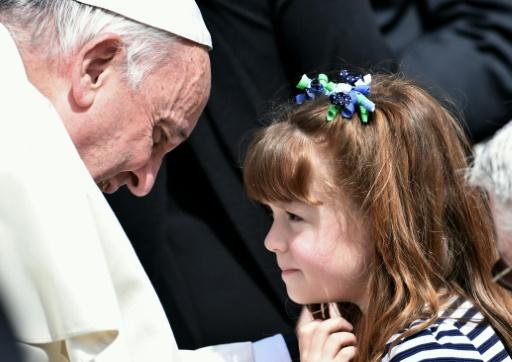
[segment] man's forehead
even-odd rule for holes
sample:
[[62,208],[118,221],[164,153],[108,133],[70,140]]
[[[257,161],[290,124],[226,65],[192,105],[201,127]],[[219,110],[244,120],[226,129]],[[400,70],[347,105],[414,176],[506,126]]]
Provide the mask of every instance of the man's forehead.
[[211,37],[207,29],[198,7],[194,0],[153,0],[137,1],[115,0],[74,0],[74,1],[103,9],[118,14],[135,21],[179,36],[210,48],[212,47]]

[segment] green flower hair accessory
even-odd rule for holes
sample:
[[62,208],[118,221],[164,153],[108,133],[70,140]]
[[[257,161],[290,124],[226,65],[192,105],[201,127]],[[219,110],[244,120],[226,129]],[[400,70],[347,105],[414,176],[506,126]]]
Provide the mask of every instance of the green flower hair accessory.
[[305,101],[314,99],[320,96],[328,96],[331,103],[325,119],[329,122],[335,119],[337,115],[341,113],[342,117],[346,119],[351,119],[356,109],[359,113],[361,122],[365,124],[368,123],[370,114],[374,112],[375,108],[375,104],[366,97],[370,95],[371,74],[363,76],[352,74],[346,70],[342,70],[339,74],[341,82],[337,83],[330,80],[326,74],[320,74],[314,79],[310,79],[305,73],[297,85],[298,88],[305,92],[297,95],[295,99],[297,104],[301,104]]

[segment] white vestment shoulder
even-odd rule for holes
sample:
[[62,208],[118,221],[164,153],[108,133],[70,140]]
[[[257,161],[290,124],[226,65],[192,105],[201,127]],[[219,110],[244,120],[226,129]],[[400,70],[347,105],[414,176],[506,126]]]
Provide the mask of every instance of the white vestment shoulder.
[[[209,362],[209,350],[194,352],[179,352],[161,304],[130,243],[110,207],[90,176],[58,115],[49,102],[27,80],[23,64],[16,47],[6,28],[0,24],[0,51],[2,62],[0,69],[0,295],[9,314],[27,361],[159,362],[200,361]],[[242,343],[227,347],[213,347],[212,361],[251,361],[251,343]]]

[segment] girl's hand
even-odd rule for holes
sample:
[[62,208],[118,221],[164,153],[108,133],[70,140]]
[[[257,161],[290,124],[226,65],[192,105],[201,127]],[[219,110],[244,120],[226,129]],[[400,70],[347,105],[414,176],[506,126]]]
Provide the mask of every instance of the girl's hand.
[[340,362],[351,361],[357,352],[355,346],[356,340],[355,336],[352,332],[353,328],[350,323],[340,316],[335,316],[325,320],[314,319],[311,313],[307,308],[303,308],[302,312],[297,325],[297,333],[299,342],[300,362]]

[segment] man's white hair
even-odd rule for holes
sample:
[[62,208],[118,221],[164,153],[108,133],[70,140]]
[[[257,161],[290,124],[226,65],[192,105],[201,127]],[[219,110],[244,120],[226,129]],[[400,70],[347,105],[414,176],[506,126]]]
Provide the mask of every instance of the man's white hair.
[[0,5],[0,21],[10,29],[16,41],[29,45],[43,52],[42,55],[48,57],[57,57],[69,54],[96,36],[106,33],[114,33],[119,35],[125,44],[127,56],[125,73],[127,81],[134,87],[138,85],[145,76],[165,59],[170,56],[169,45],[176,41],[177,37],[169,33],[134,21],[108,11],[70,0],[1,0]]
[[486,143],[476,148],[473,165],[468,174],[468,181],[472,184],[482,187],[497,198],[500,202],[505,203],[512,202],[512,120],[496,133],[494,137]]
[[475,157],[473,165],[469,171],[467,177],[470,184],[481,187],[487,191],[492,198],[495,217],[499,220],[494,220],[502,227],[512,232],[512,120],[496,133],[494,137],[486,143],[475,148]]

